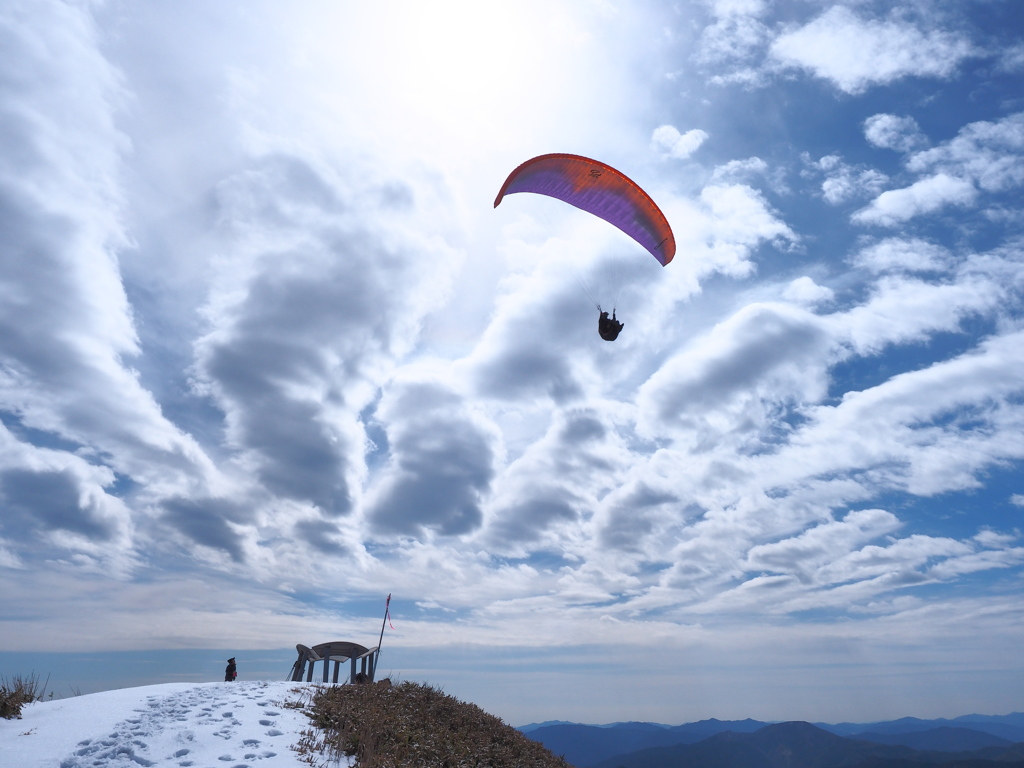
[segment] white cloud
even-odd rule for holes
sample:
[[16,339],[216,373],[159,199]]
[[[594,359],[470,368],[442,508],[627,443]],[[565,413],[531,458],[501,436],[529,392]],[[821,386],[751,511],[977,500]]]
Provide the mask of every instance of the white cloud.
[[766,571],[774,573],[800,573],[806,578],[817,569],[834,564],[838,558],[860,548],[863,544],[899,529],[900,523],[896,516],[883,510],[874,509],[849,512],[842,521],[832,521],[815,526],[795,537],[768,544],[754,546],[749,550],[747,560],[743,567],[747,571]]
[[888,181],[888,177],[881,173],[870,169],[857,171],[849,167],[845,167],[837,173],[829,176],[821,185],[823,196],[829,204],[837,205],[858,196],[874,194],[881,190]]
[[904,538],[895,539],[885,546],[871,545],[856,549],[851,547],[848,552],[828,563],[824,563],[817,576],[823,583],[838,584],[873,579],[896,573],[903,573],[908,582],[913,579],[912,573],[939,558],[947,558],[972,552],[969,545],[953,539],[918,535],[911,535]]
[[[911,154],[907,161],[909,171],[928,175],[906,188],[883,192],[869,205],[852,216],[855,223],[893,226],[920,215],[936,212],[950,205],[970,206],[976,203],[979,190],[989,193],[1004,192],[1024,185],[1024,113],[1016,113],[997,122],[976,122],[965,126],[955,138],[938,146]],[[881,119],[873,132],[870,125],[866,134],[885,145],[899,144],[901,134],[890,131],[894,126],[890,116],[874,116]]]
[[792,281],[783,292],[783,297],[789,301],[810,306],[831,302],[834,298],[834,291],[826,286],[818,285],[811,277],[803,276]]
[[746,246],[752,246],[761,240],[786,241],[795,241],[798,237],[785,223],[774,215],[765,198],[761,193],[745,185],[728,185],[712,184],[702,190],[700,196],[701,202],[705,205],[716,219],[729,223],[731,227],[731,239],[734,243]]
[[885,84],[906,76],[949,77],[963,60],[973,53],[969,42],[953,33],[939,30],[924,31],[910,24],[896,20],[865,20],[845,6],[835,6],[810,23],[779,36],[771,43],[770,54],[782,67],[799,67],[830,81],[846,93],[859,93],[874,85]]
[[960,575],[1000,568],[1008,568],[1024,563],[1024,548],[986,550],[953,558],[937,563],[930,569],[929,574],[937,578],[950,579]]
[[5,511],[3,529],[7,539],[9,560],[17,565],[23,563],[20,553],[27,559],[70,557],[79,571],[100,573],[117,578],[128,578],[138,566],[136,528],[131,509],[123,500],[109,492],[116,476],[108,467],[91,464],[80,456],[34,446],[18,440],[4,425],[0,424],[0,495]]
[[971,182],[963,179],[940,173],[916,182],[909,187],[884,192],[865,208],[854,213],[851,218],[854,223],[884,226],[894,226],[917,216],[935,212],[950,205],[969,206],[973,204],[977,196],[977,191]]
[[982,546],[993,549],[1005,549],[1009,548],[1011,544],[1020,538],[1019,534],[1008,534],[1002,533],[989,529],[984,529],[974,536],[974,540],[978,542]]
[[[678,563],[666,577],[695,611],[748,610],[770,605],[783,612],[826,606],[841,609],[875,599],[877,595],[947,577],[925,567],[940,558],[972,554],[972,547],[956,540],[914,536],[883,547],[865,547],[861,555],[837,556],[818,568],[782,577],[757,577],[734,589],[733,563],[767,538],[788,542],[787,530],[803,530],[829,508],[845,509],[887,489],[921,494],[977,487],[980,468],[1024,454],[1024,445],[1013,433],[1022,416],[1004,410],[1021,387],[1013,382],[1018,363],[1007,354],[1016,342],[1009,337],[951,363],[894,377],[862,393],[847,393],[839,405],[811,405],[825,390],[804,387],[826,373],[817,366],[855,354],[869,356],[888,346],[927,338],[937,330],[956,330],[963,315],[994,312],[1004,301],[998,270],[976,271],[986,259],[973,266],[963,265],[950,285],[932,285],[920,280],[886,278],[864,305],[825,316],[804,315],[806,327],[750,306],[661,368],[641,389],[639,425],[657,435],[682,427],[663,455],[664,474],[659,484],[645,477],[645,492],[636,494],[648,502],[634,536],[624,537],[618,522],[615,539],[647,553],[657,537],[673,536],[686,543],[673,552]],[[812,328],[818,349],[800,364],[797,328]],[[751,378],[734,387],[726,374],[733,365]],[[785,428],[763,415],[783,412],[793,420]],[[977,558],[971,567],[1001,567],[999,558]],[[692,506],[685,514],[670,514],[673,498]],[[848,581],[847,585],[817,593],[818,586]],[[774,362],[762,366],[761,349]],[[903,387],[909,388],[895,400],[886,401]]]
[[[810,460],[813,453],[831,444],[831,449],[814,460],[819,473],[831,472],[841,466],[859,466],[862,472],[877,469],[874,482],[922,495],[979,487],[976,471],[991,463],[1024,457],[1024,443],[1012,432],[1024,417],[1017,409],[1005,407],[1023,390],[1018,376],[1024,366],[1012,350],[1022,339],[1020,332],[987,340],[975,351],[921,370],[901,374],[870,390],[847,393],[838,406],[819,406],[813,418],[814,426],[802,432],[785,458],[790,461]],[[973,426],[969,431],[960,427],[969,421]],[[797,445],[806,446],[807,453],[795,450]]]
[[[445,220],[428,211],[437,189],[412,177],[400,181],[344,174],[328,165],[282,149],[253,159],[245,169],[223,180],[218,187],[219,217],[225,230],[245,233],[244,238],[232,238],[220,272],[214,276],[207,315],[212,328],[196,342],[196,384],[224,411],[228,444],[262,489],[276,497],[312,507],[328,524],[359,509],[366,472],[363,447],[367,436],[359,413],[374,401],[397,359],[408,353],[417,339],[423,316],[442,302],[462,254],[408,222],[420,216],[441,228]],[[322,543],[332,530],[312,521],[300,530]]]
[[387,387],[377,412],[377,418],[386,429],[391,458],[368,505],[371,525],[379,534],[423,537],[426,530],[447,536],[466,534],[479,528],[483,522],[482,501],[489,496],[501,451],[500,434],[487,420],[474,413],[459,393],[435,377],[415,377],[410,370],[400,381],[393,382]]
[[999,70],[1006,72],[1018,72],[1024,69],[1024,43],[1019,43],[1002,51],[999,56]]
[[767,4],[766,0],[705,0],[713,14],[719,18],[737,15],[761,15],[767,8]]
[[743,432],[757,431],[765,426],[769,410],[776,404],[819,400],[826,388],[825,370],[822,364],[828,341],[818,317],[791,306],[766,304],[748,306],[671,359],[647,381],[638,393],[641,429],[650,435],[670,430],[679,434],[680,439],[711,444],[729,431],[725,424],[740,423],[736,437],[743,439]]
[[723,165],[716,166],[712,175],[712,182],[716,184],[721,183],[750,183],[750,178],[756,176],[763,176],[767,174],[768,166],[765,161],[757,157],[752,157],[741,160],[733,160]]
[[837,205],[854,198],[877,194],[888,181],[888,177],[881,172],[861,166],[853,166],[845,163],[838,154],[823,156],[817,163],[804,159],[814,170],[825,174],[826,177],[821,186],[822,192],[826,201],[833,205]]
[[823,156],[815,162],[806,152],[800,156],[804,166],[800,173],[802,178],[811,179],[820,176],[826,177],[821,185],[822,193],[825,200],[834,206],[854,198],[877,194],[881,191],[888,179],[887,175],[862,165],[851,165],[845,162],[840,154],[834,153]]
[[570,556],[583,556],[591,552],[580,525],[586,514],[598,506],[604,496],[618,487],[625,477],[625,470],[631,464],[629,448],[619,433],[613,412],[604,412],[599,407],[579,407],[558,409],[547,432],[509,466],[498,484],[489,509],[489,528],[485,533],[488,550],[523,554],[528,550],[549,549]]
[[708,4],[715,21],[703,29],[692,59],[705,68],[725,67],[727,71],[712,76],[711,81],[718,84],[737,83],[752,85],[762,81],[762,75],[752,64],[762,55],[771,38],[770,28],[758,18],[767,10],[767,4],[758,0],[724,0]]
[[916,122],[912,117],[902,117],[883,113],[874,115],[866,119],[864,123],[864,130],[865,138],[873,145],[884,148],[892,149],[902,152],[909,152],[928,142]]
[[972,274],[969,268],[964,268],[962,274],[951,282],[935,283],[899,274],[887,275],[879,280],[864,303],[826,318],[827,323],[834,326],[836,337],[851,345],[860,354],[873,354],[891,345],[924,340],[937,331],[952,331],[958,329],[963,317],[994,312],[1006,299],[1006,292],[996,276]]
[[720,18],[712,25],[705,28],[702,34],[695,57],[698,62],[705,65],[736,61],[749,61],[765,46],[770,38],[770,32],[764,24],[753,16],[741,14],[730,14]]
[[[82,516],[82,525],[71,531],[80,539],[128,536],[132,528],[123,522],[113,528],[104,521],[125,515],[122,500],[105,496],[117,473],[140,489],[136,503],[149,504],[164,494],[194,492],[217,486],[223,481],[200,446],[167,418],[131,363],[147,352],[141,347],[120,269],[120,255],[130,250],[123,181],[130,142],[115,126],[120,107],[128,100],[121,73],[100,53],[100,32],[86,8],[57,2],[23,3],[0,23],[0,47],[7,61],[19,61],[18,76],[0,80],[3,140],[0,144],[0,207],[5,221],[0,245],[0,335],[0,408],[20,429],[34,430],[103,470],[85,483],[81,465],[15,467],[11,471],[37,474],[8,476],[3,492],[24,499],[49,479],[51,509],[39,509],[59,530],[73,498]],[[20,432],[28,455],[33,441]]]
[[934,243],[916,238],[902,238],[895,237],[885,239],[861,250],[849,260],[854,266],[866,268],[875,273],[883,273],[897,271],[919,272],[948,270],[952,262],[952,255],[943,247]]
[[651,141],[652,147],[666,156],[676,159],[686,159],[696,151],[707,139],[708,135],[705,131],[698,129],[692,129],[682,134],[674,127],[670,125],[663,125],[654,130]]
[[[979,570],[1007,567],[1020,562],[1020,551],[1006,549],[1013,538],[988,530],[971,542],[917,535],[894,538],[902,523],[892,513],[882,510],[848,513],[842,522],[819,522],[821,505],[837,504],[842,508],[885,487],[923,495],[977,486],[976,473],[988,463],[1015,460],[1024,455],[1024,443],[1012,433],[1023,417],[1003,411],[1022,389],[1014,379],[1019,363],[1007,354],[1017,340],[1008,337],[953,362],[896,377],[864,393],[849,393],[838,406],[824,405],[803,411],[808,420],[778,451],[748,459],[702,458],[715,450],[707,440],[688,455],[675,455],[668,461],[699,481],[675,484],[679,495],[695,494],[707,511],[678,537],[686,543],[677,548],[671,577],[695,612],[770,610],[785,612],[825,607],[840,609],[875,600],[878,595]],[[744,570],[763,573],[738,585],[733,564],[744,557]],[[743,497],[755,487],[776,489],[769,497]],[[971,430],[955,415],[969,402]],[[716,425],[722,437],[744,420]],[[717,472],[719,485],[712,485],[712,465],[729,462]],[[880,536],[891,537],[886,545],[864,544]],[[774,531],[772,544],[759,541],[768,529]]]
[[959,131],[955,138],[938,146],[912,155],[907,162],[907,168],[918,173],[939,173],[971,180],[986,192],[1002,192],[1024,185],[1024,113],[1015,113],[996,122],[982,121],[969,124]]

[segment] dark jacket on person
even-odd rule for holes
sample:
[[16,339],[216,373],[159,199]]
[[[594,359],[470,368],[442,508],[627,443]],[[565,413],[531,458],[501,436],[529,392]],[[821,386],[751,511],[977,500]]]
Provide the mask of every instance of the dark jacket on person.
[[225,672],[225,681],[234,681],[237,677],[236,664],[235,659],[233,656],[228,662]]
[[624,324],[617,321],[613,309],[612,317],[608,318],[608,313],[604,311],[600,311],[599,322],[599,334],[603,340],[614,341],[617,337],[624,326]]

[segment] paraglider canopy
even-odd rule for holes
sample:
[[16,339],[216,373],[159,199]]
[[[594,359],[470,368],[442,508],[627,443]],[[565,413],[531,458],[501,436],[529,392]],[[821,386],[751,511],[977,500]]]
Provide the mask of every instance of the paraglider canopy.
[[674,258],[676,246],[673,234],[665,216],[646,192],[624,174],[602,162],[577,155],[556,153],[539,156],[525,162],[512,171],[502,186],[494,202],[496,208],[506,194],[530,192],[554,197],[606,220],[631,237],[650,252],[664,267]]

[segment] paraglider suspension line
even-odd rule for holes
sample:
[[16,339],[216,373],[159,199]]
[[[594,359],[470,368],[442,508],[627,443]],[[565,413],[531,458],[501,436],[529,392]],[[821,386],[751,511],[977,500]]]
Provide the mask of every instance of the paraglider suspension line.
[[596,296],[592,289],[590,288],[585,279],[575,265],[572,266],[575,280],[589,300],[598,310],[600,312],[601,308]]

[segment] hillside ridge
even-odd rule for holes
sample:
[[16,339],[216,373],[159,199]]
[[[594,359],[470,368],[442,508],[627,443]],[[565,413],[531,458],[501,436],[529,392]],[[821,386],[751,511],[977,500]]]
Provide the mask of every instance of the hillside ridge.
[[[616,761],[631,765],[631,757],[643,752],[647,761],[658,756],[647,750],[674,750],[689,754],[685,747],[702,744],[701,751],[738,752],[729,758],[738,765],[756,765],[765,758],[758,744],[781,732],[790,743],[776,745],[777,749],[802,750],[807,760],[815,756],[806,754],[812,741],[818,751],[831,749],[846,754],[846,759],[917,759],[920,765],[936,764],[958,758],[981,760],[1016,760],[1015,745],[1024,741],[1024,728],[1017,732],[1018,713],[1004,716],[967,716],[953,720],[928,721],[911,718],[859,725],[845,723],[836,725],[798,721],[786,723],[767,723],[755,720],[723,721],[714,718],[675,726],[630,723],[601,726],[562,723],[534,728],[526,734],[579,768],[613,768]],[[759,757],[742,754],[753,745]],[[758,734],[756,739],[744,740],[752,734]],[[857,733],[858,728],[876,729]],[[953,722],[958,726],[937,724]]]

